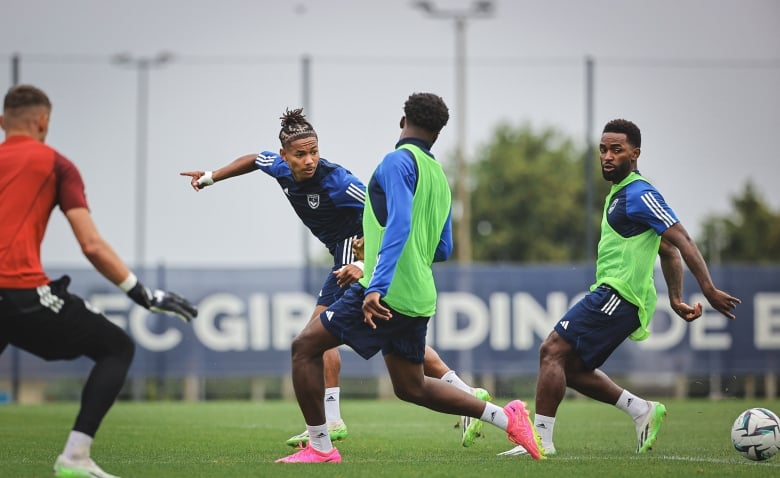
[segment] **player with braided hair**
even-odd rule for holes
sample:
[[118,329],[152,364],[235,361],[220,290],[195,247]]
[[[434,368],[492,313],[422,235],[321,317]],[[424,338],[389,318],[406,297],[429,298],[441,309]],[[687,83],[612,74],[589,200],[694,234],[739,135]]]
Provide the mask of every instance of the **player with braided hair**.
[[425,374],[427,326],[436,309],[437,295],[431,263],[446,260],[452,251],[451,216],[451,194],[446,176],[430,150],[449,118],[448,108],[440,97],[429,93],[416,93],[407,98],[400,124],[403,131],[394,151],[388,153],[375,170],[368,185],[363,218],[365,275],[336,301],[307,324],[294,340],[292,346],[292,377],[296,397],[310,436],[307,446],[294,454],[279,459],[276,463],[340,463],[343,459],[327,433],[327,418],[321,399],[325,386],[323,379],[323,353],[344,343],[366,360],[381,350],[396,396],[401,399],[436,411],[480,419],[505,431],[512,442],[524,446],[535,458],[540,459],[538,438],[523,402],[516,399],[503,408]]
[[[221,168],[211,171],[187,171],[180,174],[191,178],[191,185],[196,192],[223,180],[260,170],[275,178],[298,217],[317,239],[323,243],[333,257],[333,265],[321,288],[311,320],[319,320],[319,315],[342,295],[348,286],[363,276],[363,263],[353,256],[353,242],[362,236],[362,220],[365,198],[365,185],[347,169],[320,156],[318,136],[313,126],[306,118],[302,108],[287,110],[281,118],[281,128],[278,136],[281,146],[279,153],[268,151],[243,155]],[[323,354],[325,386],[324,402],[330,439],[341,440],[347,437],[347,428],[341,416],[339,379],[341,361],[338,349],[334,347]],[[425,365],[426,374],[446,381],[461,389],[487,400],[491,398],[485,390],[471,387],[464,382],[445,364],[434,350],[427,346]],[[287,439],[289,446],[305,446],[309,440],[308,430]],[[464,432],[471,423],[469,438],[463,444],[469,446],[482,423],[466,421]]]

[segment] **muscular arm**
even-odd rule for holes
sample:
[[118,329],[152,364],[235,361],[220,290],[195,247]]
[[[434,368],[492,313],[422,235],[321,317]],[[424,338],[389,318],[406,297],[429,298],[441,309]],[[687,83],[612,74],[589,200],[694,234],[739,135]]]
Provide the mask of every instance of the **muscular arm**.
[[[230,163],[213,171],[211,177],[214,182],[249,173],[256,170],[255,161],[258,154],[254,153],[241,156]],[[197,191],[208,186],[208,184],[201,184],[198,180],[207,173],[204,171],[189,171],[183,172],[179,175],[191,177],[191,186]]]
[[109,244],[100,235],[88,209],[81,207],[77,207],[64,212],[84,255],[95,268],[99,272],[108,280],[117,285],[127,278],[130,272],[128,268]]
[[[659,252],[661,256],[662,268],[670,290],[670,300],[674,300],[672,294],[678,294],[678,300],[682,293],[682,273],[681,266],[676,271],[674,263],[674,253],[669,253],[666,246],[672,246],[677,249],[691,272],[697,281],[702,292],[712,307],[730,319],[734,319],[735,315],[731,312],[741,301],[737,298],[732,296],[716,288],[712,281],[708,268],[699,250],[681,223],[678,222],[662,233],[662,244]],[[679,262],[679,256],[675,259]]]
[[[65,214],[84,255],[100,274],[120,288],[136,303],[147,309],[157,313],[163,313],[177,316],[187,323],[197,316],[197,308],[186,299],[174,293],[161,290],[150,291],[135,277],[113,249],[102,237],[99,233],[88,209],[84,207],[77,207],[66,210]],[[0,353],[3,346],[0,342]]]
[[700,303],[697,303],[692,307],[682,301],[683,275],[682,262],[679,251],[676,247],[666,240],[662,238],[659,250],[659,254],[661,266],[664,278],[667,285],[670,304],[672,308],[680,317],[689,322],[694,320],[701,316],[702,312],[702,307]]

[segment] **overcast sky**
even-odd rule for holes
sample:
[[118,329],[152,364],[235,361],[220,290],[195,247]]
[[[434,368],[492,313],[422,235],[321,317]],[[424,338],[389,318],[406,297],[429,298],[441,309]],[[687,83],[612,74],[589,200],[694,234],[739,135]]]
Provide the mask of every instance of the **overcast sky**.
[[[77,164],[85,178],[89,203],[101,232],[130,264],[136,260],[137,70],[112,64],[111,57],[123,51],[142,59],[170,51],[174,60],[149,74],[147,213],[146,262],[202,266],[269,266],[302,264],[304,243],[319,257],[324,249],[301,226],[274,180],[259,171],[195,194],[179,171],[216,168],[241,155],[262,150],[278,150],[279,117],[287,107],[303,106],[302,56],[311,56],[311,91],[308,114],[319,133],[322,156],[345,166],[366,182],[375,165],[396,143],[403,102],[412,91],[432,91],[445,97],[453,117],[433,150],[446,164],[455,147],[457,116],[454,73],[454,21],[427,17],[407,0],[132,0],[27,0],[4,3],[0,17],[0,86],[11,86],[11,54],[21,54],[21,81],[44,88],[55,104],[48,143]],[[780,130],[780,0],[496,0],[492,18],[468,21],[466,34],[468,59],[465,145],[468,158],[475,158],[499,122],[556,128],[585,145],[584,57],[595,59],[595,142],[605,122],[618,116],[634,120],[644,132],[640,170],[655,184],[694,236],[707,216],[731,211],[730,198],[752,181],[773,209],[780,209],[780,160],[775,142]],[[87,265],[60,212],[55,211],[44,245],[43,260],[49,266]],[[472,3],[467,0],[435,0],[438,7],[464,9]]]

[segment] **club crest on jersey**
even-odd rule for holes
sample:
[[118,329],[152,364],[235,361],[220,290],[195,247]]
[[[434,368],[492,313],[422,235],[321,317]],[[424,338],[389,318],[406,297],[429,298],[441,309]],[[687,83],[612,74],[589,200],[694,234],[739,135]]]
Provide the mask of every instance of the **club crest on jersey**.
[[608,208],[608,214],[611,214],[617,205],[619,201],[619,198],[615,198]]
[[316,209],[319,207],[320,203],[320,198],[318,194],[308,194],[307,197],[308,204],[312,209]]

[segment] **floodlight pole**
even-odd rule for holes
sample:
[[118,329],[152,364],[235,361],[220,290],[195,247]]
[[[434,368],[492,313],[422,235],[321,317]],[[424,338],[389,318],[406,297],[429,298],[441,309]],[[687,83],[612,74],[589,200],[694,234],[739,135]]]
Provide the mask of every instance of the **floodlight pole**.
[[135,57],[126,53],[118,54],[113,57],[113,63],[122,66],[127,66],[135,69],[137,73],[136,157],[136,175],[135,179],[136,191],[135,230],[135,251],[136,273],[142,275],[146,265],[146,256],[147,196],[146,184],[147,182],[148,114],[149,98],[148,94],[149,86],[149,70],[153,68],[159,68],[173,60],[173,55],[164,51],[152,57]]
[[469,263],[472,259],[471,214],[471,186],[469,182],[468,166],[465,158],[466,138],[466,21],[470,19],[487,18],[493,14],[493,0],[473,1],[469,8],[463,9],[441,9],[436,7],[432,1],[418,1],[413,3],[414,7],[419,9],[432,18],[454,20],[455,32],[455,69],[456,113],[455,190],[455,197],[461,213],[455,232],[455,240],[457,247],[457,261],[461,263]]
[[[112,60],[114,64],[135,69],[137,73],[136,147],[136,172],[135,183],[136,187],[135,222],[135,273],[143,280],[149,280],[145,275],[146,262],[147,190],[147,147],[149,88],[149,69],[160,67],[170,62],[174,57],[169,53],[161,52],[152,57],[135,57],[127,53],[116,54]],[[137,402],[144,399],[144,379],[134,378],[132,386],[132,396]],[[165,360],[161,356],[159,360]]]
[[595,187],[594,178],[593,153],[595,148],[593,140],[594,118],[594,77],[595,61],[592,56],[587,56],[585,60],[585,124],[586,148],[584,160],[585,184],[585,249],[584,260],[590,262],[594,259],[595,253],[595,233],[593,221],[595,193],[594,189]]
[[[312,122],[310,99],[311,95],[311,56],[305,55],[301,58],[302,92],[302,107],[304,112],[308,117],[310,122]],[[305,225],[301,228],[303,233],[302,241],[304,268],[303,293],[312,293],[312,271],[313,265],[310,250],[310,232]]]

